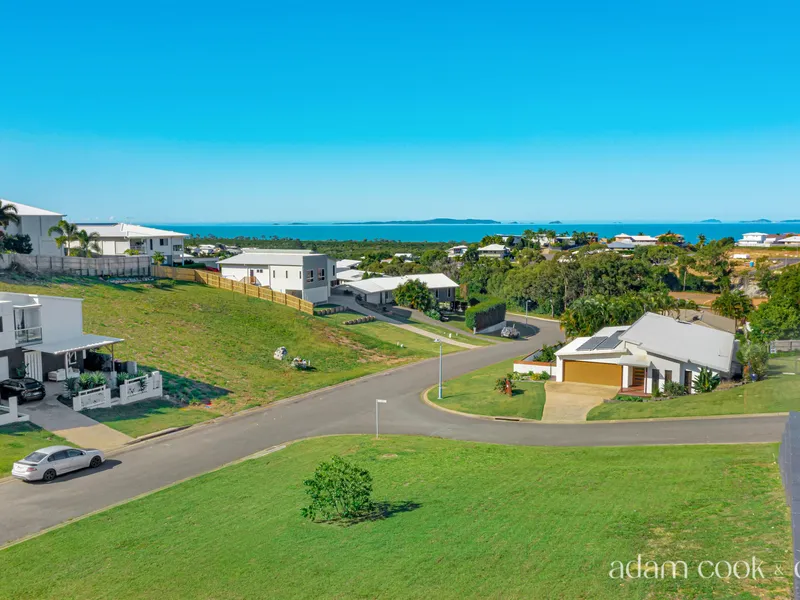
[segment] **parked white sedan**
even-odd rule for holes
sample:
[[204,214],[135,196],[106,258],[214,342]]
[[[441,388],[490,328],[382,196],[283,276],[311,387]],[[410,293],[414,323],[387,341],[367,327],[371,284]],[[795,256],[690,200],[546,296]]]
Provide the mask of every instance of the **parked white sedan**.
[[12,470],[12,476],[27,481],[42,480],[48,482],[60,475],[88,467],[95,468],[100,466],[104,460],[104,453],[99,450],[74,448],[67,446],[60,445],[40,449],[30,454],[23,459],[14,463]]

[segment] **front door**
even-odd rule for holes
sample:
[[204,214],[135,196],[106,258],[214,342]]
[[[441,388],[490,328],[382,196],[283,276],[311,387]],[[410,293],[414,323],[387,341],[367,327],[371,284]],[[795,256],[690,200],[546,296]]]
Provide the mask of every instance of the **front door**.
[[24,354],[24,361],[26,369],[26,376],[37,380],[38,381],[43,381],[42,372],[42,362],[41,353],[38,351],[26,351]]
[[633,367],[631,387],[636,388],[640,387],[643,388],[645,383],[646,375],[646,369],[642,367]]

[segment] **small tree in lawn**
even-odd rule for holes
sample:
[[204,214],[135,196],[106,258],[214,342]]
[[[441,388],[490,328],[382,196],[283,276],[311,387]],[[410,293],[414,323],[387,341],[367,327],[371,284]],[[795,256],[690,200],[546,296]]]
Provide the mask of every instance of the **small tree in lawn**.
[[304,517],[313,521],[320,517],[326,520],[337,519],[350,519],[361,516],[374,508],[371,498],[372,488],[372,478],[369,472],[345,460],[339,456],[333,456],[330,461],[322,462],[317,468],[313,476],[305,481],[306,491],[311,500],[311,504],[300,511]]
[[411,279],[396,288],[393,293],[396,304],[425,312],[435,307],[436,302],[432,294],[424,282],[415,279]]

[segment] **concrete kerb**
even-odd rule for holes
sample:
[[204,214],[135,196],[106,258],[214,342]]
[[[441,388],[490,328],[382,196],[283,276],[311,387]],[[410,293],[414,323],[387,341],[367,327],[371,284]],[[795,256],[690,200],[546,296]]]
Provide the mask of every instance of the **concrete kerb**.
[[497,416],[483,415],[458,411],[444,407],[428,399],[428,393],[438,387],[438,383],[424,390],[420,395],[422,401],[433,408],[456,415],[495,422],[525,422],[542,424],[539,420],[530,419],[521,417],[507,416]]

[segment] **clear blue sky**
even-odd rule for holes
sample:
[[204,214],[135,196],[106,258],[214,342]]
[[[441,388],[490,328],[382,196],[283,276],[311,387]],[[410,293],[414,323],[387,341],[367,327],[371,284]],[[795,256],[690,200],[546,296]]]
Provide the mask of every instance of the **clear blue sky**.
[[251,2],[147,2],[5,2],[0,9],[0,197],[64,211],[76,219],[128,218],[144,222],[313,220],[453,217],[483,217],[504,220],[658,220],[800,218],[800,3],[795,1],[551,2]]

